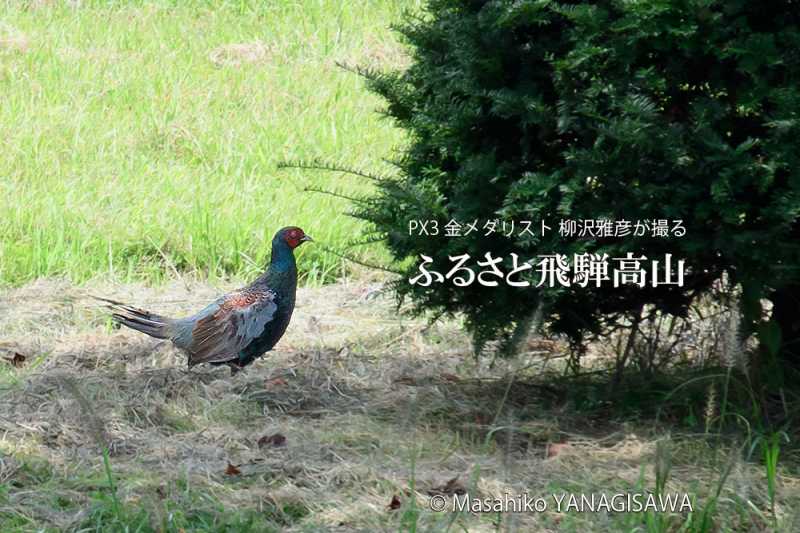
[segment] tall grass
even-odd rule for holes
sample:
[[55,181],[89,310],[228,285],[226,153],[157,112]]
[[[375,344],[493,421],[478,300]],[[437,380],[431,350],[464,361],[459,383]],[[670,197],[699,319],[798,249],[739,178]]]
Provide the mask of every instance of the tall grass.
[[[93,2],[0,2],[0,273],[0,284],[19,284],[40,276],[67,276],[79,282],[100,275],[122,279],[157,279],[170,271],[195,272],[203,276],[248,276],[262,267],[274,231],[285,225],[300,225],[318,241],[334,248],[359,235],[359,224],[345,215],[348,206],[337,198],[302,192],[308,184],[353,193],[367,186],[346,177],[276,170],[278,160],[320,157],[371,167],[401,141],[401,134],[375,112],[381,103],[366,91],[360,78],[337,67],[336,62],[389,66],[403,60],[402,52],[388,26],[416,1],[375,0],[351,3],[330,0],[206,2],[147,1]],[[306,247],[300,265],[307,279],[326,279],[340,272],[341,259],[318,248]]]

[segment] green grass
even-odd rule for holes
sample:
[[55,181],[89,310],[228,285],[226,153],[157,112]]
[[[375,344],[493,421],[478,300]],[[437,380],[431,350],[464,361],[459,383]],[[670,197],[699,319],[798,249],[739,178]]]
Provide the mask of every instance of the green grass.
[[[131,2],[84,2],[76,9],[63,2],[4,2],[0,17],[0,284],[15,285],[43,276],[65,276],[80,282],[99,276],[156,281],[177,271],[205,276],[250,276],[262,267],[274,231],[285,225],[299,225],[324,245],[302,249],[301,269],[309,281],[329,279],[342,271],[341,258],[323,251],[324,246],[338,248],[360,233],[360,223],[346,216],[347,203],[329,196],[303,192],[307,185],[362,193],[367,185],[348,177],[277,170],[279,160],[320,157],[375,168],[402,140],[402,134],[376,112],[382,105],[358,76],[338,68],[335,62],[390,67],[404,60],[402,50],[388,26],[417,2],[380,0],[352,3],[329,0],[252,2],[173,1]],[[219,65],[227,44],[250,44],[256,61]]]

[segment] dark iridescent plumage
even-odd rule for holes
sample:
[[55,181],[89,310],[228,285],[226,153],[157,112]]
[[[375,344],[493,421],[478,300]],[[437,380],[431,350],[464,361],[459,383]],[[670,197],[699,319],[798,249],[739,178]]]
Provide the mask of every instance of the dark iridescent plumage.
[[113,311],[112,318],[118,323],[157,338],[169,339],[178,347],[187,352],[189,367],[199,363],[226,364],[236,369],[246,366],[274,347],[288,327],[294,307],[297,282],[297,272],[293,249],[311,239],[298,227],[287,227],[277,232],[272,242],[272,254],[269,268],[250,285],[222,296],[197,314],[182,319],[172,319],[114,301],[107,300]]

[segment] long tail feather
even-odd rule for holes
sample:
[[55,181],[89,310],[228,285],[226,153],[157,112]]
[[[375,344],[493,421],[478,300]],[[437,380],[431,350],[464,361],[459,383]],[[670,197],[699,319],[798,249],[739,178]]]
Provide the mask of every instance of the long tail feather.
[[173,320],[169,318],[138,308],[116,301],[105,298],[93,296],[93,298],[105,302],[107,306],[112,312],[112,318],[115,322],[135,330],[139,331],[156,338],[165,339],[171,336]]

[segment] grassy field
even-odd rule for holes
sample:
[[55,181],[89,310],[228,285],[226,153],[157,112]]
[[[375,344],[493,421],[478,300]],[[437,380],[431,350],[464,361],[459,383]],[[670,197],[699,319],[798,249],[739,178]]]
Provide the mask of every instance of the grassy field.
[[[348,205],[332,197],[302,192],[309,185],[346,191],[362,190],[365,185],[347,177],[276,170],[276,162],[287,159],[323,158],[376,169],[402,139],[401,134],[375,112],[382,103],[366,91],[360,78],[337,67],[336,63],[391,67],[404,62],[404,54],[387,26],[418,2],[379,0],[350,3],[330,0],[294,1],[28,1],[2,0],[0,10],[0,284],[17,285],[42,276],[66,276],[79,282],[102,275],[121,280],[162,278],[164,272],[195,273],[202,277],[248,276],[262,267],[273,232],[284,225],[299,225],[320,242],[336,249],[359,234],[359,224],[345,215]],[[309,282],[339,275],[342,260],[318,247],[304,249],[303,270]]]
[[[727,393],[737,354],[745,354],[733,325],[689,340],[699,371],[613,389],[594,369],[612,365],[620,350],[609,341],[589,346],[586,376],[563,382],[567,347],[556,339],[528,338],[516,360],[473,359],[471,342],[457,318],[430,324],[397,313],[383,275],[346,265],[326,248],[340,249],[361,230],[340,199],[304,192],[306,187],[365,193],[367,185],[347,176],[276,169],[280,160],[321,158],[378,170],[404,136],[375,112],[381,105],[358,77],[337,67],[337,62],[378,67],[402,66],[408,59],[388,26],[419,1],[166,1],[0,0],[0,532],[377,531],[487,531],[632,532],[800,531],[800,455],[795,428],[764,429],[756,399]],[[301,247],[298,262],[305,281],[289,331],[271,354],[232,377],[226,368],[186,368],[184,356],[166,343],[111,326],[108,315],[89,295],[104,295],[176,317],[196,310],[262,268],[274,230],[289,224],[302,226],[320,245]],[[557,511],[554,495],[685,492],[692,499],[692,512],[645,513]],[[433,512],[433,498],[497,498],[524,494],[547,499],[548,509],[538,513]],[[786,410],[798,404],[796,397],[779,398]],[[381,250],[358,250],[372,258]]]
[[[779,441],[780,460],[774,472],[760,462],[761,446],[753,434],[723,434],[678,420],[657,424],[602,402],[602,393],[590,389],[565,395],[554,391],[563,346],[531,338],[520,359],[494,364],[469,358],[470,343],[457,322],[447,320],[434,326],[398,317],[388,296],[377,291],[381,285],[361,282],[300,289],[295,319],[275,352],[233,377],[226,368],[185,368],[185,357],[167,344],[128,330],[110,330],[106,312],[86,296],[88,290],[63,281],[43,280],[0,295],[0,355],[5,359],[24,353],[26,360],[3,365],[0,386],[0,531],[172,531],[303,531],[395,531],[632,532],[799,531],[800,482],[792,453]],[[652,492],[689,494],[692,513],[558,512],[554,496]],[[176,316],[193,310],[226,288],[175,280],[155,288],[142,285],[95,285],[92,290]],[[432,512],[429,506],[434,497],[502,497],[506,494],[548,498],[547,511],[512,513]],[[703,386],[710,412],[719,409],[722,392]],[[661,406],[664,396],[654,389],[633,392]]]

